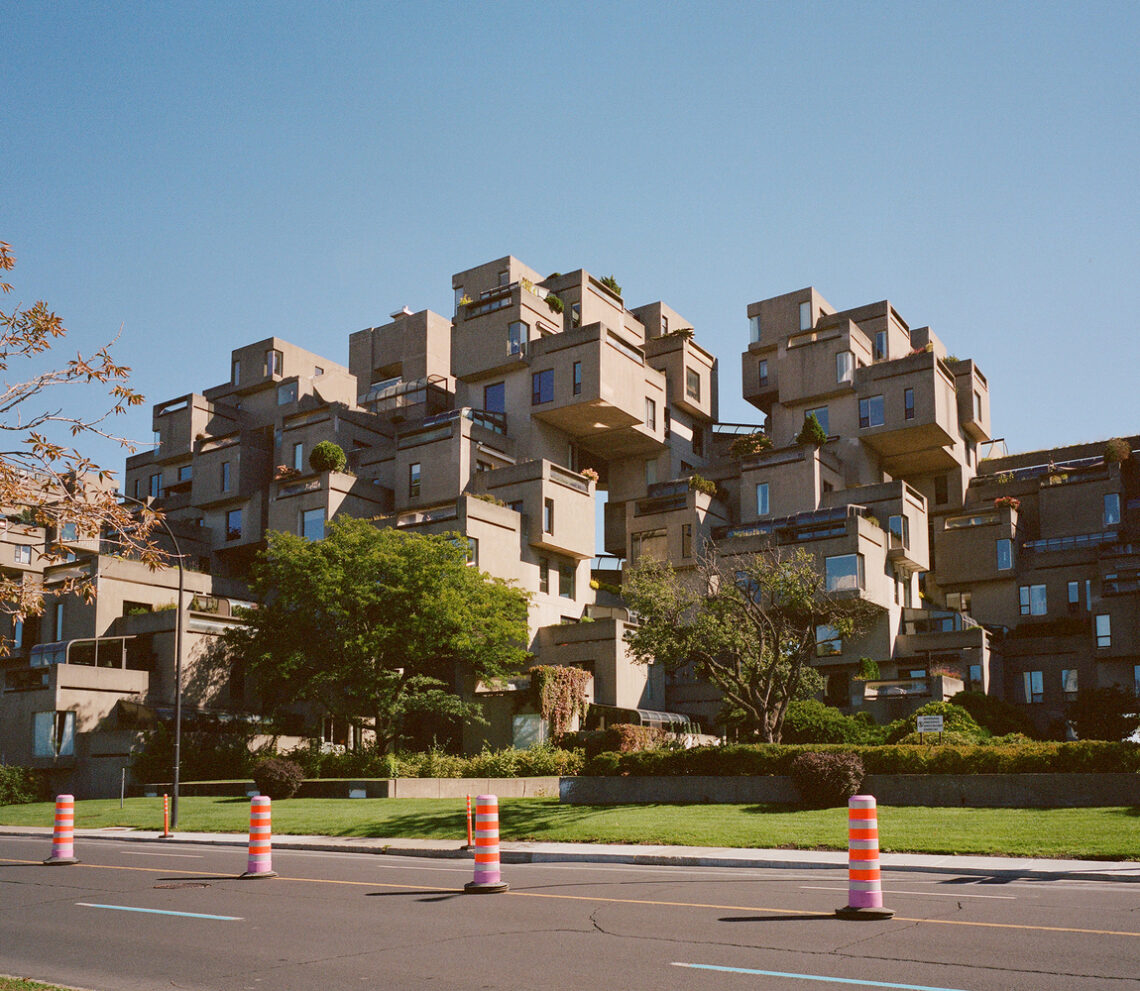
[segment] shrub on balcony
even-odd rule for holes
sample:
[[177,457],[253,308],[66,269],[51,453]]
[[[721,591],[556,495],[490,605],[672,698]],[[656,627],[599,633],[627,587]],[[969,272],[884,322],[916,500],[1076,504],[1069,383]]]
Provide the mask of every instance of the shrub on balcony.
[[1012,496],[1001,496],[994,499],[994,504],[995,508],[1010,508],[1015,511],[1020,509],[1020,500]]
[[855,676],[856,680],[867,681],[880,679],[880,668],[878,662],[871,658],[863,656],[859,660],[858,671]]
[[344,451],[340,446],[330,441],[322,441],[316,445],[310,453],[309,462],[311,468],[316,472],[335,471],[342,471],[348,462]]
[[560,314],[564,312],[564,304],[561,298],[552,293],[548,293],[544,300],[553,312]]
[[729,455],[735,458],[741,459],[760,454],[772,448],[773,444],[771,437],[761,431],[757,430],[734,438],[729,447]]
[[598,472],[592,468],[584,468],[579,472],[582,476],[596,483],[598,482],[600,477]]
[[827,442],[827,434],[814,413],[806,417],[802,428],[796,439],[798,444],[809,444],[819,448]]
[[716,482],[704,478],[698,474],[693,474],[688,481],[688,489],[699,492],[714,497],[717,495],[718,489]]
[[1113,438],[1106,442],[1104,453],[1104,459],[1107,464],[1118,464],[1129,460],[1132,454],[1130,443],[1122,438]]
[[610,289],[613,293],[621,298],[623,294],[621,285],[617,283],[616,279],[611,274],[599,280],[606,288]]

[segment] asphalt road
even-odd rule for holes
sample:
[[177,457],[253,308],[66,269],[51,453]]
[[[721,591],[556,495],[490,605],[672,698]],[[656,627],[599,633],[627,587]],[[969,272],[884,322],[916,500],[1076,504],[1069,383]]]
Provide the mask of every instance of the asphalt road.
[[1140,987],[1140,883],[1012,880],[884,871],[884,902],[897,913],[890,921],[840,921],[832,913],[846,902],[845,872],[570,864],[506,865],[509,893],[463,895],[471,870],[468,861],[276,850],[272,859],[279,878],[238,880],[246,865],[243,848],[148,842],[89,842],[78,849],[81,865],[43,867],[51,843],[42,838],[0,837],[0,972],[102,991],[155,991],[163,988],[287,991],[362,987],[392,989],[643,989],[771,991],[881,987],[943,991],[1104,991]]

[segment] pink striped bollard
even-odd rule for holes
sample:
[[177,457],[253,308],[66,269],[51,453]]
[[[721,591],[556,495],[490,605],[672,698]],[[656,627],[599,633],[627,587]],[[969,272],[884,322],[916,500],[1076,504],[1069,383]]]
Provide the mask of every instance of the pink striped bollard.
[[278,876],[272,869],[271,856],[271,799],[267,796],[259,795],[253,797],[251,801],[249,842],[247,871],[239,876],[244,879],[265,878]]
[[883,907],[879,851],[876,799],[869,795],[857,795],[849,798],[849,894],[848,905],[835,911],[841,919],[890,919],[894,911]]
[[42,863],[49,865],[57,865],[74,864],[79,862],[74,855],[74,797],[70,795],[59,795],[56,800],[54,822],[52,855]]
[[509,884],[501,879],[500,862],[498,800],[496,795],[478,795],[476,799],[476,807],[474,841],[474,880],[464,886],[464,893],[498,893],[508,890]]

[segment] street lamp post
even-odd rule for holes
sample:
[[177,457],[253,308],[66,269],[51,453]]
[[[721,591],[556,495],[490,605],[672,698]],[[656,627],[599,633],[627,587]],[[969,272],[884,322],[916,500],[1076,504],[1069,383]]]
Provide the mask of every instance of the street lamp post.
[[[176,562],[178,569],[178,592],[176,613],[175,672],[175,720],[173,750],[173,772],[171,812],[169,826],[171,833],[177,827],[180,780],[180,753],[182,710],[182,680],[184,569],[181,551],[177,540],[165,519],[160,517],[157,521],[170,539],[174,549]],[[138,499],[119,492],[118,496],[127,502],[146,507],[145,503]]]

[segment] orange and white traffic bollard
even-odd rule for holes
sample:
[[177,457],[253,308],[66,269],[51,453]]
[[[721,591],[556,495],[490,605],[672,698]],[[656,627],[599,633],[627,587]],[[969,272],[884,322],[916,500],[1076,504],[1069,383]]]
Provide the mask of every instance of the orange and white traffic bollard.
[[849,798],[849,892],[848,905],[835,911],[841,919],[890,919],[894,912],[883,907],[880,867],[876,799],[869,795],[859,795]]
[[472,817],[471,798],[469,794],[466,797],[466,819],[467,841],[465,849],[471,849],[473,845],[472,822]]
[[267,796],[258,795],[253,797],[251,801],[249,842],[247,871],[239,877],[248,879],[274,877],[278,875],[272,870],[271,855],[271,799]]
[[74,797],[70,795],[59,795],[56,800],[54,822],[52,855],[42,863],[49,865],[57,865],[74,864],[79,862],[74,855]]
[[508,890],[509,885],[501,879],[500,865],[498,799],[495,795],[479,795],[476,799],[474,871],[474,880],[464,886],[465,893],[496,893]]
[[160,838],[168,838],[172,835],[169,830],[169,794],[163,794],[163,831]]

